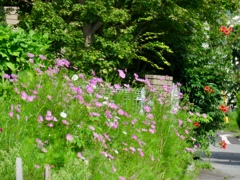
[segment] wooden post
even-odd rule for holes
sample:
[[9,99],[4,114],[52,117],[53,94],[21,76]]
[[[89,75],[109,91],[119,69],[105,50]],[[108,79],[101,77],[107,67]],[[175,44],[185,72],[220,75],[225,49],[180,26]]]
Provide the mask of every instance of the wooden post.
[[16,180],[23,180],[23,176],[22,165],[22,159],[19,157],[17,157],[16,160]]
[[50,180],[51,173],[49,172],[51,172],[50,167],[50,165],[46,165],[45,167],[44,174],[44,180]]

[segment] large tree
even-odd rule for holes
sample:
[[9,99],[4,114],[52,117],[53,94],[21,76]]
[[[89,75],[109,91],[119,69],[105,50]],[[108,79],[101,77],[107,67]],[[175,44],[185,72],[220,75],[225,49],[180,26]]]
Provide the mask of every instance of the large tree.
[[[95,69],[99,73],[110,73],[114,71],[114,67],[121,68],[127,67],[132,71],[144,74],[147,73],[159,73],[172,75],[176,76],[181,73],[181,68],[186,64],[183,55],[189,53],[189,45],[200,45],[193,40],[192,36],[202,28],[204,22],[208,22],[212,27],[219,28],[219,22],[225,15],[227,9],[232,11],[237,8],[237,0],[228,1],[212,0],[189,1],[185,0],[176,0],[172,1],[166,0],[151,0],[147,1],[143,0],[111,0],[107,1],[97,0],[34,0],[31,7],[27,10],[22,5],[21,18],[21,27],[34,30],[48,32],[53,42],[52,47],[55,52],[59,53],[63,52],[66,57],[84,70],[91,68]],[[162,68],[166,69],[163,72]]]

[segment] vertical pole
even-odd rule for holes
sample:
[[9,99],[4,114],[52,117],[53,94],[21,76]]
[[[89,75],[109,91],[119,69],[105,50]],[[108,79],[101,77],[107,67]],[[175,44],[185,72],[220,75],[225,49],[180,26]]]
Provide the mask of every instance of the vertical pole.
[[44,180],[50,180],[51,173],[50,170],[50,165],[46,165],[45,167],[44,174]]
[[19,157],[17,157],[16,160],[16,180],[23,180],[23,176],[22,165],[22,159]]

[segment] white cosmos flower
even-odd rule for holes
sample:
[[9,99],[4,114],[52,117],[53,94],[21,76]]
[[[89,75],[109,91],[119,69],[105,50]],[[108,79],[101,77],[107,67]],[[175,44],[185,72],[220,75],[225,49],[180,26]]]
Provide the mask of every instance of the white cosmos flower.
[[74,81],[78,80],[78,75],[74,74],[71,79]]
[[67,116],[68,115],[64,112],[61,112],[60,115],[62,118],[66,118]]
[[202,47],[206,49],[209,48],[209,44],[207,43],[202,43]]

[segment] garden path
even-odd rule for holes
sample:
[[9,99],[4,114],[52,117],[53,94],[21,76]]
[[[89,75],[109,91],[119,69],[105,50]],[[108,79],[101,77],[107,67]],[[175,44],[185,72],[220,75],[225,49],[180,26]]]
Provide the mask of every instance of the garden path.
[[218,135],[217,142],[221,142],[219,141],[224,140],[227,142],[227,148],[225,149],[221,149],[218,147],[210,146],[210,148],[212,155],[211,157],[204,157],[203,160],[212,164],[213,170],[202,170],[197,180],[239,180],[240,178],[240,139],[233,137],[234,133],[222,132],[218,132],[217,135]]

